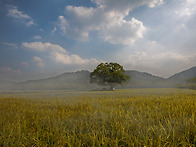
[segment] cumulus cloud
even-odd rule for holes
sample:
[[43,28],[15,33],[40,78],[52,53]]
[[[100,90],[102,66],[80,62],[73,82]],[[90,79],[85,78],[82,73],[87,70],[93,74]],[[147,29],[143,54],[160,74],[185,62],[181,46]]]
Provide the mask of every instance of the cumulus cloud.
[[107,41],[114,44],[122,44],[127,45],[132,44],[134,43],[136,39],[144,37],[143,36],[143,34],[145,30],[145,28],[142,23],[134,18],[132,18],[131,21],[122,21],[120,24],[112,25],[108,28],[102,30],[105,30],[102,33],[103,38]]
[[125,18],[133,9],[143,5],[147,5],[150,7],[154,7],[161,4],[164,1],[160,0],[123,0],[119,2],[119,0],[90,0],[98,6],[94,8],[68,6],[65,8],[66,14],[68,18],[61,16],[58,17],[58,26],[61,31],[67,36],[75,39],[82,40],[88,40],[90,32],[96,31],[104,40],[109,42],[113,44],[123,44],[127,45],[132,44],[139,38],[142,38],[146,28],[144,27],[143,23],[135,18],[133,18],[130,20],[125,20]]
[[125,11],[128,13],[129,11],[135,9],[133,8],[139,7],[143,5],[148,5],[150,7],[154,7],[163,3],[163,0],[121,0],[119,3],[119,0],[90,0],[100,6],[105,7],[110,10],[114,10]]
[[[59,16],[58,19],[58,25],[62,31],[64,35],[66,32],[66,28],[68,27],[67,24],[68,26],[66,19],[65,20],[64,16]],[[56,31],[56,27],[55,26],[52,32],[55,32]]]
[[43,61],[40,57],[34,56],[33,59],[34,62],[36,62],[37,66],[41,68],[44,68],[44,62]]
[[[77,65],[81,65],[85,64],[94,63],[96,64],[100,62],[99,61],[95,59],[84,59],[78,56],[79,55],[72,54],[67,51],[62,47],[56,44],[52,44],[48,42],[47,43],[37,42],[33,42],[29,43],[26,42],[22,43],[22,46],[29,49],[40,52],[44,52],[49,53],[49,57],[53,62],[68,65],[72,64],[72,65],[76,64]],[[39,63],[40,67],[44,65],[42,59],[38,57],[33,57],[33,60]]]
[[44,43],[40,42],[32,42],[30,43],[24,42],[23,41],[22,46],[33,50],[42,52],[47,51],[51,52],[55,51],[53,52],[67,53],[67,51],[63,48],[60,46],[56,44],[52,44],[48,42]]
[[24,22],[26,25],[27,26],[31,26],[36,24],[32,18],[28,15],[21,11],[19,11],[17,7],[12,5],[7,5],[7,8],[8,12],[7,16],[14,18],[17,20]]

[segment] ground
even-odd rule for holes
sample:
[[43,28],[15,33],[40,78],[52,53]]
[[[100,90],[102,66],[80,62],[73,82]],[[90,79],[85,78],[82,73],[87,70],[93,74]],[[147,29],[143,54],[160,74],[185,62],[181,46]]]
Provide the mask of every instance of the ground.
[[176,89],[125,89],[127,90],[105,91],[31,91],[0,91],[0,146],[194,146],[196,143],[196,90]]

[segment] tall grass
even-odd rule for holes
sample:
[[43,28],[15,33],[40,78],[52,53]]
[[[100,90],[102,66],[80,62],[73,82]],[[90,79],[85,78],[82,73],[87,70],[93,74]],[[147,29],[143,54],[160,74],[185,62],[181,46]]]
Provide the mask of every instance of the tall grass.
[[113,146],[195,146],[196,142],[196,92],[189,90],[184,91],[171,89],[137,89],[135,90],[121,90],[113,92],[77,92],[55,91],[49,93],[45,92],[31,93],[23,93],[1,94],[0,99],[0,146]]

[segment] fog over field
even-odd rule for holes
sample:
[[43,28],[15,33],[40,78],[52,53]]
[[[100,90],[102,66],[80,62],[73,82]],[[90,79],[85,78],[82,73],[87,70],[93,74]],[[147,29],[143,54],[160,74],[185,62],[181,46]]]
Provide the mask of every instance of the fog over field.
[[60,146],[87,147],[106,146],[110,147],[125,146],[135,147],[178,146],[186,146],[195,147],[196,143],[196,36],[196,0],[0,0],[0,146]]
[[0,80],[13,81],[23,81],[47,78],[69,72],[74,72],[82,70],[92,71],[100,62],[116,62],[122,65],[127,70],[134,70],[142,72],[146,72],[160,77],[167,78],[175,74],[195,66],[196,60],[196,44],[195,40],[196,28],[196,0],[102,0],[76,0],[78,1],[68,0],[45,1],[33,0],[24,1],[18,0],[0,0]]
[[[56,76],[35,80],[29,80],[22,82],[15,82],[3,80],[0,80],[0,90],[86,90],[95,90],[108,89],[108,86],[98,86],[95,82],[94,84],[90,82],[90,71],[86,71],[81,71],[64,73]],[[196,67],[194,67],[176,74],[168,78],[159,77],[151,74],[132,70],[124,72],[131,77],[131,80],[127,83],[122,85],[118,84],[115,86],[117,89],[138,88],[174,88],[185,85],[189,79],[196,77]]]

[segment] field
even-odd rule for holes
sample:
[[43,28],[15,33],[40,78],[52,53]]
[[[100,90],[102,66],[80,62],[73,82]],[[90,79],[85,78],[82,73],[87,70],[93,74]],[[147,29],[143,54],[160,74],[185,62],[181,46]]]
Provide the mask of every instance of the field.
[[77,146],[109,146],[113,147],[118,146],[155,146],[196,146],[196,90],[162,89],[130,89],[128,90],[104,91],[86,91],[82,92],[68,91],[0,91],[0,146]]

